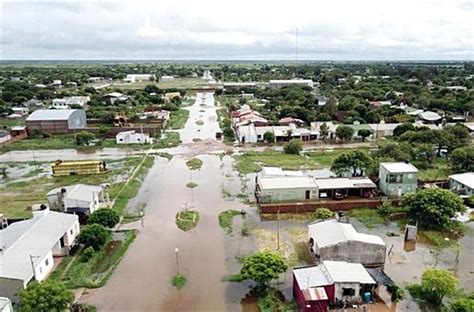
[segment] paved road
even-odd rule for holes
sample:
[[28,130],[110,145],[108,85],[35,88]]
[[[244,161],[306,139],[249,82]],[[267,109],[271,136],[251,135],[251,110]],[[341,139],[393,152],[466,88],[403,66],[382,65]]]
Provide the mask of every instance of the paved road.
[[[240,301],[249,290],[248,285],[244,284],[222,282],[224,275],[238,272],[240,266],[235,257],[238,252],[247,253],[252,249],[252,238],[233,237],[227,234],[218,226],[218,212],[228,209],[240,209],[246,207],[238,201],[226,201],[222,195],[223,187],[240,190],[240,179],[232,170],[232,162],[230,157],[225,157],[223,161],[217,156],[203,155],[198,157],[205,162],[201,170],[191,172],[186,166],[184,157],[178,156],[169,161],[159,157],[151,169],[138,195],[146,201],[144,226],[110,279],[106,286],[83,295],[80,301],[94,304],[102,311],[241,311]],[[189,232],[184,232],[178,229],[175,223],[175,214],[183,208],[184,203],[191,203],[200,213],[200,219],[197,228]],[[171,286],[171,279],[177,272],[174,248],[179,248],[179,271],[186,276],[188,281],[185,287],[179,291]],[[193,190],[187,189],[185,185],[191,180],[199,185]],[[199,110],[191,110],[191,119],[195,117]],[[188,122],[187,127],[194,129]]]

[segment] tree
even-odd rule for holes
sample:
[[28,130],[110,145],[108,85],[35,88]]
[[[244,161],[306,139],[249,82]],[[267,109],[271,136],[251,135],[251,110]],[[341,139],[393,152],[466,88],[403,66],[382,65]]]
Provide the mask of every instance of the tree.
[[328,135],[329,133],[329,128],[326,123],[322,123],[319,128],[321,138],[324,140]]
[[88,224],[98,224],[111,228],[113,227],[119,222],[120,218],[117,212],[114,210],[107,208],[103,208],[95,211],[91,214],[87,221]]
[[87,145],[96,138],[95,134],[90,132],[84,131],[82,131],[76,134],[76,145]]
[[263,137],[266,142],[270,143],[274,143],[275,141],[275,136],[273,132],[269,131],[268,131],[264,133]]
[[297,139],[294,139],[292,140],[284,146],[284,153],[286,154],[299,155],[303,148],[303,143],[301,140]]
[[330,121],[332,120],[331,116],[326,113],[321,113],[316,116],[316,121],[320,121],[321,122],[326,121]]
[[331,116],[336,113],[338,108],[337,105],[337,100],[334,96],[330,96],[327,101],[323,108],[323,112]]
[[419,145],[415,148],[415,152],[417,160],[425,164],[431,164],[435,155],[435,153],[433,145],[425,143]]
[[456,293],[458,282],[458,280],[452,272],[446,270],[440,269],[432,268],[424,271],[422,275],[422,279],[421,284],[422,288],[429,293],[435,304],[441,304],[443,298],[447,295],[451,295]]
[[243,279],[248,279],[253,280],[260,286],[265,287],[268,282],[274,279],[278,278],[279,275],[287,270],[287,266],[283,259],[280,255],[269,252],[258,252],[245,258],[240,274]]
[[20,311],[24,311],[33,312],[33,311],[44,312],[54,311],[59,312],[65,311],[74,300],[74,296],[73,292],[67,289],[64,284],[53,280],[48,280],[42,283],[36,282],[29,284],[27,288],[23,290],[19,293],[20,303]]
[[469,296],[471,297],[464,297],[458,298],[454,300],[451,302],[449,311],[452,312],[470,312],[474,311],[474,295]]
[[372,133],[372,131],[367,129],[361,129],[358,131],[358,135],[362,138],[362,142],[365,142],[365,138],[370,136]]
[[408,212],[408,217],[412,220],[418,223],[420,227],[425,229],[442,230],[448,228],[453,222],[451,219],[455,216],[456,212],[463,212],[465,208],[461,199],[451,191],[443,189],[424,189],[414,193],[409,193],[404,195],[401,202],[401,206],[406,208]]
[[363,175],[365,169],[371,165],[372,160],[370,156],[365,152],[357,150],[346,152],[339,155],[332,163],[331,170],[340,176],[346,173],[350,172],[354,176],[359,176]]
[[84,226],[80,233],[79,239],[80,243],[84,244],[87,247],[92,246],[96,250],[98,250],[106,244],[111,237],[111,233],[107,228],[102,225],[98,224],[91,224]]
[[413,149],[408,143],[404,142],[396,143],[398,142],[392,142],[384,142],[379,144],[378,149],[373,153],[377,157],[387,159],[392,159],[398,161],[410,161],[412,157],[412,153]]
[[340,139],[342,141],[346,141],[350,140],[353,136],[355,131],[354,130],[352,127],[344,125],[341,125],[337,127],[336,132],[336,137]]
[[393,135],[396,137],[398,137],[405,133],[406,132],[411,131],[415,131],[415,128],[413,124],[411,123],[405,123],[395,127],[393,131]]
[[470,172],[474,171],[474,147],[463,147],[455,149],[451,154],[449,158],[453,171],[458,172]]

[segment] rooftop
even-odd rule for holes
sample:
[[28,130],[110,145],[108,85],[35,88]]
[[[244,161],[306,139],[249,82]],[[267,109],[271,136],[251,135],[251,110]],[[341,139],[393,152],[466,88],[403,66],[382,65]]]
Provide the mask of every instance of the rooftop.
[[418,169],[410,163],[400,162],[383,162],[379,164],[383,167],[389,172],[392,173],[417,173]]
[[317,185],[312,177],[304,176],[287,176],[285,177],[264,177],[259,179],[259,182],[261,189],[285,189],[306,188],[317,188]]
[[375,235],[373,235],[358,233],[351,224],[341,223],[334,219],[330,220],[312,223],[308,225],[308,236],[312,238],[319,247],[323,247],[335,245],[342,242],[351,241],[357,241],[385,246],[385,244],[381,238]]
[[67,187],[58,188],[54,189],[47,193],[47,196],[55,195],[61,192],[61,189],[66,189],[65,198],[72,200],[87,201],[93,201],[93,196],[103,191],[103,188],[100,186],[96,186],[81,184],[74,184],[76,185],[65,186]]
[[77,111],[81,111],[83,110],[75,109],[64,109],[60,110],[50,109],[47,109],[43,110],[37,110],[35,111],[27,117],[26,121],[36,121],[57,120],[68,120],[71,115]]
[[472,189],[474,189],[474,172],[465,172],[467,173],[454,174],[449,176],[449,178],[458,182]]
[[39,256],[43,258],[48,253],[64,234],[78,219],[76,215],[47,211],[45,214],[37,215],[30,219],[13,223],[5,229],[0,230],[0,241],[3,249],[0,252],[0,262],[2,265],[0,272],[0,276],[15,279],[19,279],[25,282],[29,281],[33,276],[30,255]]
[[367,188],[376,188],[376,185],[367,177],[352,177],[350,178],[330,178],[316,179],[315,182],[317,186],[318,186],[320,190],[329,189],[336,189]]

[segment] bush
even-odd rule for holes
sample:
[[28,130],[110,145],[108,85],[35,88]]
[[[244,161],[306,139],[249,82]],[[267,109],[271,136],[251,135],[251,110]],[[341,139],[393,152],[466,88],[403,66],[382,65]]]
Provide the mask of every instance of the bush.
[[87,145],[92,141],[96,139],[96,137],[94,133],[89,132],[85,131],[80,131],[82,132],[77,133],[75,137],[76,139],[76,145]]
[[323,220],[332,218],[333,216],[334,218],[334,212],[326,208],[317,208],[314,213],[314,217],[317,219],[323,219]]
[[284,153],[286,154],[299,155],[303,148],[303,143],[302,141],[297,139],[294,139],[292,140],[284,146]]
[[120,220],[118,213],[114,210],[107,208],[103,208],[95,211],[91,214],[87,222],[89,224],[98,224],[111,228],[115,226]]
[[85,248],[82,253],[80,259],[83,262],[88,262],[94,255],[95,251],[93,247],[92,246],[88,246],[90,247]]
[[180,289],[184,287],[187,281],[186,277],[182,275],[179,274],[179,275],[174,276],[172,280],[172,285],[176,287],[178,289]]
[[87,247],[91,246],[96,250],[101,249],[111,238],[111,233],[107,228],[100,224],[90,224],[83,227],[79,236],[79,241]]
[[264,140],[268,143],[274,143],[275,141],[275,136],[273,132],[268,131],[266,132],[265,132],[263,136]]

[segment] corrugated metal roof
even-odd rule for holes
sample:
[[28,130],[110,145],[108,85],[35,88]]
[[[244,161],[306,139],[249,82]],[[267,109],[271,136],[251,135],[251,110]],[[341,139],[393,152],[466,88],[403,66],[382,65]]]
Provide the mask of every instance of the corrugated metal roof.
[[313,189],[318,188],[312,177],[302,176],[304,177],[292,176],[290,177],[281,177],[259,178],[259,184],[262,190],[283,189],[295,189],[300,188]]
[[79,218],[75,215],[49,211],[43,216],[35,216],[31,219],[14,223],[6,228],[0,231],[0,243],[4,250],[0,254],[0,263],[1,265],[0,276],[8,278],[17,279],[27,282],[33,277],[30,255],[38,256],[44,258],[47,254],[65,233]]
[[46,109],[44,110],[37,110],[35,111],[27,117],[26,121],[39,121],[60,120],[68,120],[71,115],[75,112],[78,111],[82,111],[78,109],[64,109],[58,110],[50,109]]
[[322,269],[321,266],[310,266],[312,267],[297,268],[293,270],[293,272],[300,289],[306,289],[310,288],[323,286],[332,284],[332,282]]
[[411,164],[412,163],[398,162],[383,162],[379,164],[391,173],[414,173],[418,172],[418,169]]
[[322,287],[318,287],[314,288],[304,289],[302,291],[305,301],[321,301],[328,300],[328,297],[326,292],[324,288]]
[[334,178],[316,179],[315,182],[318,186],[320,190],[331,189],[336,189],[367,188],[376,188],[376,185],[369,178],[365,177],[353,177],[351,178]]
[[336,245],[339,243],[349,241],[358,241],[366,243],[381,245],[385,246],[385,244],[381,238],[375,235],[373,235],[358,233],[351,224],[341,223],[334,219],[312,223],[308,225],[308,234],[309,238],[312,238],[319,248]]
[[323,261],[322,265],[327,271],[333,282],[337,283],[352,282],[356,282],[362,284],[376,284],[373,279],[361,263],[351,263],[340,261]]
[[467,173],[454,174],[449,176],[449,178],[454,180],[472,189],[474,189],[474,173],[472,172],[465,172]]

